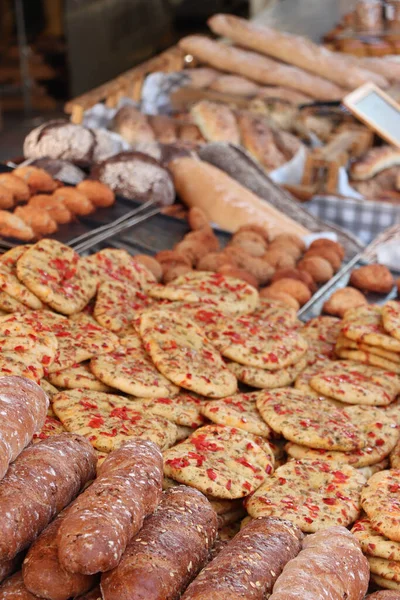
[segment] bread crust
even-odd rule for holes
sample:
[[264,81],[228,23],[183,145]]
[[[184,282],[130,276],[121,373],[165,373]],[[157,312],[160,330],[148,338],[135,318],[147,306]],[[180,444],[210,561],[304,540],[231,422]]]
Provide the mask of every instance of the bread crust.
[[373,148],[366,154],[352,165],[350,169],[350,174],[351,178],[357,181],[365,181],[370,179],[382,171],[391,167],[400,165],[400,150],[389,146],[380,146],[382,147]]
[[210,142],[224,142],[236,144],[240,144],[240,135],[235,116],[232,110],[226,105],[208,101],[209,100],[202,100],[194,105],[191,109],[191,114],[195,123],[199,128],[205,139]]

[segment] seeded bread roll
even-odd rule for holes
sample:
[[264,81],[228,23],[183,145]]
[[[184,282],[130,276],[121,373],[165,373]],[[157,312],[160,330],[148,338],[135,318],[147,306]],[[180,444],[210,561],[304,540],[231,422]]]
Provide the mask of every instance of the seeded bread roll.
[[74,503],[61,523],[57,536],[60,563],[63,568],[73,573],[91,574],[107,571],[117,566],[126,547],[130,540],[142,526],[145,517],[153,512],[161,498],[163,471],[162,455],[157,445],[149,441],[134,438],[109,455],[99,468],[97,479]]
[[335,600],[362,600],[368,588],[370,572],[368,562],[364,556],[356,539],[346,528],[338,526],[325,529],[306,537],[303,543],[303,549],[298,556],[288,563],[275,584],[270,600]]
[[40,387],[32,381],[21,377],[12,376],[0,378],[0,412],[1,416],[0,433],[0,480],[6,474],[9,464],[14,461],[21,452],[30,442],[34,434],[41,429],[45,421],[49,402],[47,396]]
[[142,202],[153,200],[162,205],[169,205],[173,203],[175,198],[175,192],[173,182],[169,173],[159,162],[148,155],[133,151],[131,152],[124,152],[98,164],[92,169],[91,178],[96,179],[107,185],[117,194]]
[[95,476],[97,459],[95,452],[89,442],[80,435],[65,433],[47,439],[25,449],[10,467],[5,477],[0,483],[0,519],[2,531],[0,537],[0,562],[11,559],[28,546],[58,513],[71,502],[85,484]]
[[251,521],[224,547],[214,559],[199,575],[188,588],[183,596],[182,600],[251,600],[262,600],[268,597],[276,580],[287,562],[296,556],[301,548],[301,542],[303,535],[299,529],[290,522],[273,518],[260,518]]
[[200,491],[184,486],[179,486],[164,492],[161,503],[153,515],[147,519],[142,529],[128,547],[117,568],[103,575],[101,581],[101,590],[105,600],[177,600],[190,581],[206,563],[209,552],[213,545],[217,534],[217,516],[208,500]]
[[61,567],[58,557],[57,535],[61,524],[68,512],[68,507],[44,530],[30,548],[24,561],[22,571],[24,583],[28,590],[36,596],[50,600],[67,600],[91,590],[97,581],[95,576],[70,573]]

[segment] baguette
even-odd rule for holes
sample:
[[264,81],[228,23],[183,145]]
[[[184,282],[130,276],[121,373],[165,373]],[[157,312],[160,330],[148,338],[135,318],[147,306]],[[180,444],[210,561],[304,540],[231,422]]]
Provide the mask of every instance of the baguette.
[[279,86],[263,86],[258,90],[257,97],[264,99],[276,99],[288,102],[288,103],[296,105],[308,103],[312,101],[311,96],[299,92],[291,89]]
[[274,136],[272,129],[268,124],[267,119],[262,115],[245,111],[241,111],[238,116],[238,122],[241,134],[242,144],[256,160],[262,164],[267,171],[271,171],[283,165],[286,161],[284,154],[279,150],[275,143]]
[[229,107],[225,105],[204,100],[197,103],[192,107],[190,112],[194,122],[198,127],[205,139],[210,142],[226,142],[236,144],[240,144],[240,135],[239,130],[234,113]]
[[362,600],[368,589],[369,577],[369,563],[362,553],[356,538],[344,527],[339,526],[325,529],[307,537],[303,543],[303,549],[298,556],[287,564],[275,585],[270,600],[309,600],[312,596],[312,600]]
[[47,396],[39,386],[32,381],[21,377],[12,376],[0,378],[0,408],[1,420],[0,443],[0,480],[6,474],[9,464],[15,460],[20,453],[31,441],[35,433],[41,429],[45,421],[49,402]]
[[28,552],[23,564],[22,571],[24,583],[27,589],[36,596],[51,600],[67,600],[72,597],[83,594],[92,589],[96,582],[95,576],[89,575],[75,574],[65,571],[61,566],[58,559],[58,548],[56,539],[60,525],[68,512],[67,508],[46,528],[32,545]]
[[180,486],[164,492],[162,502],[153,515],[147,519],[137,538],[131,542],[117,568],[101,577],[101,590],[105,600],[177,600],[185,588],[201,568],[206,564],[209,552],[213,545],[217,534],[217,517],[209,502],[201,492],[185,486]]
[[0,600],[37,600],[37,596],[33,595],[25,586],[23,580],[21,570],[10,577],[0,585]]
[[149,441],[134,438],[109,455],[99,468],[97,479],[73,504],[59,527],[57,538],[60,564],[64,569],[74,573],[92,574],[110,570],[118,564],[129,541],[142,526],[145,517],[152,512],[160,501],[162,490],[163,466],[161,452],[155,444]]
[[353,163],[350,169],[350,175],[353,180],[360,181],[364,181],[370,179],[382,171],[391,167],[400,165],[400,149],[387,146],[381,146],[370,150],[362,157],[360,159]]
[[231,15],[218,14],[213,16],[208,20],[208,24],[214,33],[228,38],[241,46],[272,57],[328,79],[342,87],[350,89],[354,89],[368,82],[373,82],[381,87],[388,87],[388,81],[382,76],[353,64],[328,50],[303,37],[276,30],[265,25],[259,25]]
[[81,436],[65,433],[47,439],[25,449],[10,467],[5,477],[0,483],[0,519],[2,530],[0,538],[0,561],[6,561],[11,559],[28,546],[58,513],[73,500],[84,484],[95,476],[97,459],[95,452],[89,442]]
[[331,100],[343,98],[344,90],[335,84],[323,78],[306,72],[301,69],[283,64],[259,54],[227,45],[221,42],[214,41],[205,36],[193,35],[182,39],[178,44],[184,51],[194,56],[201,61],[233,74],[241,75],[262,85],[278,85],[297,90],[313,98],[321,100]]
[[183,157],[169,163],[169,168],[174,178],[177,192],[184,203],[190,207],[196,206],[204,211],[210,221],[231,232],[235,232],[243,225],[257,222],[261,226],[266,228],[272,238],[281,233],[293,233],[300,236],[308,235],[309,231],[279,211],[244,187],[224,172],[208,163],[193,158]]
[[286,563],[296,556],[300,550],[303,533],[294,525],[287,521],[271,518],[259,518],[251,521],[227,544],[193,582],[182,597],[182,600],[247,600],[262,600],[267,597],[272,590],[273,585]]
[[260,86],[244,77],[233,75],[222,75],[212,82],[209,89],[222,93],[236,96],[251,97],[257,95],[260,90]]

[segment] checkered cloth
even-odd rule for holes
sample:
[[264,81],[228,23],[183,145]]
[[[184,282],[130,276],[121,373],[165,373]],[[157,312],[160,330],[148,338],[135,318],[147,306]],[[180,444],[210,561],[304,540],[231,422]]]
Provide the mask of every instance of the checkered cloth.
[[326,197],[318,196],[307,202],[304,206],[310,213],[328,223],[331,223],[349,231],[365,244],[369,243],[373,240],[384,230],[396,224],[400,224],[400,205],[383,202],[362,201],[349,198],[341,198],[330,196]]

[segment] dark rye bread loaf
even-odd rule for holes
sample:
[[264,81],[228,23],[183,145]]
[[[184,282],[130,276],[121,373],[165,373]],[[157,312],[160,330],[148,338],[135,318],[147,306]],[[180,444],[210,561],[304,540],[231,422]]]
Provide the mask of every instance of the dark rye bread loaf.
[[4,477],[10,464],[30,442],[35,432],[40,431],[45,421],[49,401],[42,388],[32,381],[22,377],[10,376],[0,378],[0,413],[1,417],[0,436],[0,479]]
[[181,600],[236,600],[262,600],[268,596],[276,580],[287,562],[296,556],[301,548],[301,542],[303,535],[299,528],[288,521],[281,520],[274,518],[259,518],[248,523],[219,553],[214,559],[199,575],[188,588]]
[[287,564],[275,585],[270,600],[333,600],[362,600],[368,588],[370,574],[368,562],[362,553],[358,541],[346,528],[339,526],[325,529],[306,537],[303,543],[303,548],[299,555]]
[[94,166],[91,172],[91,178],[96,179],[109,186],[115,193],[140,202],[146,202],[151,200],[162,205],[169,205],[173,203],[175,198],[175,191],[171,174],[157,160],[146,154],[134,151],[121,153]]
[[0,600],[34,600],[38,597],[29,592],[25,586],[23,580],[21,570],[10,577],[0,585]]
[[0,546],[0,562],[12,559],[19,552],[27,547],[59,512],[73,500],[85,484],[95,476],[97,459],[95,452],[89,442],[80,435],[65,433],[47,439],[25,449],[10,467],[5,477],[0,483],[0,521],[1,525]]
[[11,559],[0,563],[0,583],[4,581],[8,577],[17,571],[20,567],[25,556],[25,552],[21,552]]
[[185,588],[206,562],[217,533],[217,521],[216,514],[205,496],[197,490],[184,486],[180,486],[164,492],[162,501],[154,514],[147,519],[142,529],[128,547],[117,568],[102,575],[101,588],[104,600],[177,600]]
[[71,573],[64,570],[59,563],[58,555],[57,536],[60,525],[68,512],[68,507],[44,530],[30,548],[23,563],[22,572],[25,585],[30,592],[36,596],[51,600],[66,600],[80,595],[92,589],[97,582],[95,576]]
[[157,445],[147,440],[133,439],[109,455],[99,468],[97,479],[74,503],[69,509],[59,528],[57,539],[59,550],[59,560],[64,569],[76,573],[92,574],[109,570],[117,565],[130,540],[141,528],[145,517],[154,511],[161,498],[162,489],[163,467],[162,455]]

